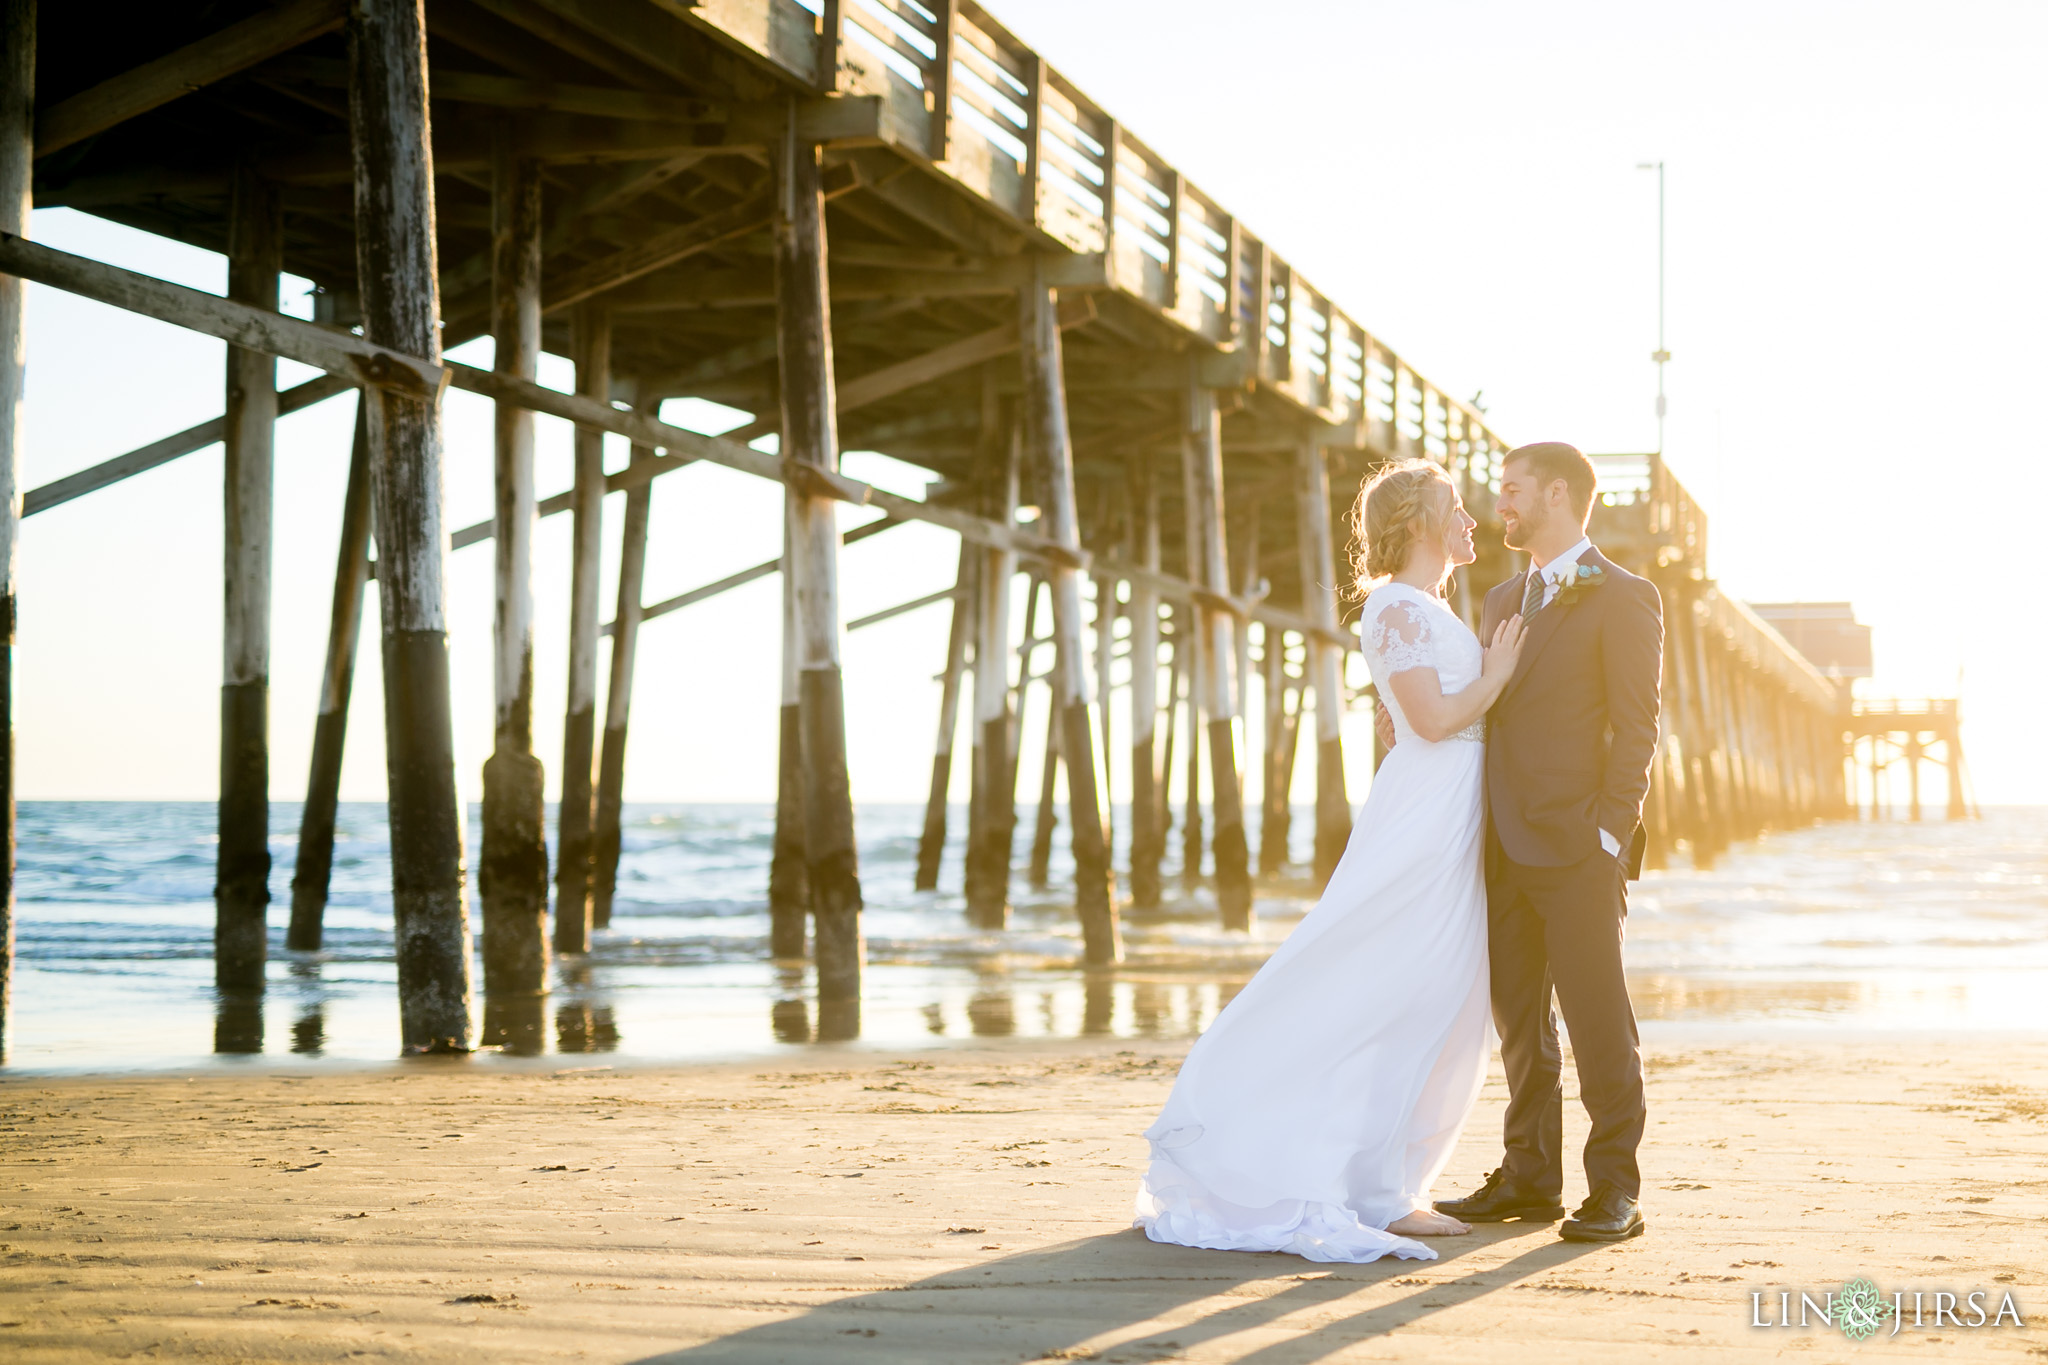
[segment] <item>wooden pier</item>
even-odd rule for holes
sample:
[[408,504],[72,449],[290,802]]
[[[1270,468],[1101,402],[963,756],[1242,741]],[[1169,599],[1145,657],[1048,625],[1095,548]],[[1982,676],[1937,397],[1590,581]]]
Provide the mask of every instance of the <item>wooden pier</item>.
[[1681,846],[1700,864],[1709,863],[1732,843],[1764,832],[1853,816],[1844,764],[1852,703],[1847,683],[1826,675],[1755,610],[1718,590],[1707,568],[1707,517],[1658,455],[1596,456],[1601,489],[1590,532],[1611,560],[1654,581],[1663,599],[1666,629],[1661,734],[1644,815],[1648,867],[1664,866]]
[[[1971,795],[1960,733],[1960,707],[1957,698],[1941,698],[1921,700],[1875,699],[1857,702],[1851,717],[1851,767],[1868,773],[1869,819],[1881,819],[1891,803],[1887,779],[1895,766],[1904,769],[1909,820],[1917,822],[1923,819],[1922,781],[1923,764],[1934,759],[1933,749],[1938,748],[1946,782],[1945,816],[1951,820],[1974,818],[1978,811]],[[1862,805],[1852,797],[1852,814],[1861,814]]]
[[[0,531],[10,649],[17,516],[40,513],[225,439],[228,449],[219,903],[222,985],[262,982],[269,615],[269,573],[271,427],[277,416],[354,390],[362,406],[331,613],[333,638],[293,900],[291,947],[318,945],[343,723],[372,540],[380,602],[403,1041],[414,1049],[469,1046],[471,931],[450,736],[447,636],[442,577],[447,554],[494,541],[497,720],[477,863],[485,984],[495,999],[546,990],[549,954],[581,954],[611,909],[636,634],[695,601],[779,572],[785,612],[771,951],[814,958],[823,1032],[857,1032],[864,947],[841,671],[840,550],[913,520],[959,535],[956,587],[903,608],[951,604],[923,881],[935,878],[953,760],[970,764],[968,914],[992,931],[1007,922],[1018,780],[1063,784],[1086,963],[1120,960],[1119,910],[1159,904],[1169,791],[1187,775],[1181,834],[1198,867],[1205,842],[1222,923],[1250,925],[1254,876],[1284,864],[1286,801],[1245,809],[1245,771],[1284,793],[1301,746],[1315,770],[1314,874],[1325,878],[1350,832],[1340,721],[1348,700],[1339,554],[1350,493],[1373,466],[1399,456],[1442,461],[1483,517],[1508,443],[1300,275],[1275,249],[970,0],[257,0],[133,11],[111,28],[90,8],[0,0],[0,441],[9,512]],[[1657,461],[1638,489],[1607,493],[1595,532],[1618,561],[1652,575],[1668,604],[1667,729],[1650,796],[1653,848],[1710,853],[1761,828],[1845,814],[1840,698],[1784,641],[1705,577],[1703,517]],[[22,279],[133,310],[230,343],[223,416],[18,497]],[[702,461],[784,485],[786,534],[758,568],[656,603],[640,600],[651,484]],[[531,710],[534,519],[563,512],[576,523],[559,865],[547,868]],[[27,236],[30,195],[230,256],[230,297],[208,296],[34,244]],[[442,523],[440,394],[450,385],[495,400],[496,517],[467,529]],[[894,496],[838,472],[844,448],[879,450],[933,472],[928,498]],[[578,425],[574,487],[534,487],[532,413]],[[757,414],[721,439],[664,424],[659,404],[690,395]],[[606,623],[596,594],[603,518],[625,525],[620,595]],[[1487,554],[1456,586],[1463,610],[1515,566],[1486,535]],[[319,286],[315,322],[277,313],[280,270]],[[443,360],[443,350],[489,331],[497,345],[490,371]],[[1131,865],[1110,866],[1110,799],[1129,801]],[[575,361],[574,395],[534,382],[541,350]],[[1046,707],[1047,753],[1019,754],[1020,714]],[[1106,790],[1108,744],[1130,751],[1131,792]],[[278,355],[325,373],[278,393]],[[631,464],[606,474],[603,434],[632,442]],[[958,711],[970,715],[971,753],[950,745]],[[840,503],[874,514],[842,537]]]

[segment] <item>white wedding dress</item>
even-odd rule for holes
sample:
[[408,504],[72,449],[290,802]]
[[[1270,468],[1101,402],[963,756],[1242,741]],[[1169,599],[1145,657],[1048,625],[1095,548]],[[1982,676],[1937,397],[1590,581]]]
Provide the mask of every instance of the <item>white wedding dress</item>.
[[1288,1252],[1326,1263],[1436,1258],[1424,1243],[1384,1231],[1387,1225],[1427,1203],[1481,1087],[1491,1044],[1484,880],[1481,866],[1483,722],[1441,743],[1422,740],[1409,726],[1387,682],[1392,673],[1434,666],[1446,695],[1462,690],[1480,676],[1482,652],[1476,637],[1437,597],[1391,582],[1368,596],[1362,618],[1364,652],[1380,696],[1391,710],[1398,741],[1380,768],[1345,851],[1320,901],[1190,1050],[1159,1119],[1146,1131],[1152,1159],[1137,1196],[1135,1222],[1155,1241],[1204,1248]]

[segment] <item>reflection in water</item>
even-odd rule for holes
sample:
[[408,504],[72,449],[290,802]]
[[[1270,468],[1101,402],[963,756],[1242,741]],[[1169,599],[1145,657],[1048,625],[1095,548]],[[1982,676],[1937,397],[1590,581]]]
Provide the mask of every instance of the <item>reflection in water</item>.
[[1006,1037],[1015,1033],[1015,1013],[1013,996],[1006,984],[985,984],[968,1000],[967,1011],[970,1029],[973,1035],[980,1037]]
[[808,1043],[812,1038],[808,1004],[802,997],[790,998],[776,999],[771,1008],[771,1027],[776,1040],[785,1043]]
[[861,1029],[861,1002],[857,999],[819,1003],[817,1040],[823,1042],[849,1041],[859,1038]]
[[[820,1017],[808,966],[785,982],[760,958],[774,807],[638,807],[629,810],[619,917],[587,954],[558,959],[552,999],[503,1010],[486,1001],[487,1040],[516,1052],[554,1052],[557,1004],[568,998],[612,1004],[619,1051],[663,1059],[852,1036],[881,1044],[1006,1043],[1000,994],[1008,992],[1011,1036],[1188,1039],[1213,1021],[1313,899],[1303,883],[1261,887],[1258,935],[1222,933],[1211,909],[1179,897],[1166,913],[1127,920],[1127,962],[1114,971],[1083,968],[1070,897],[1022,898],[1006,936],[968,931],[954,897],[912,892],[923,804],[861,808],[863,889],[878,960],[867,970],[865,1004]],[[1650,1025],[2039,1029],[2048,983],[2048,809],[1987,811],[1983,821],[1842,823],[1774,835],[1730,852],[1718,873],[1669,868],[1632,889],[1626,955],[1640,1016]],[[261,1001],[220,1001],[206,967],[213,925],[215,803],[23,803],[15,1017],[2,1021],[8,1066],[122,1066],[195,1052],[268,1050]],[[387,809],[382,802],[344,804],[324,952],[275,955],[279,1046],[310,1058],[386,1059],[397,1052]],[[573,1045],[602,1046],[595,1016],[569,1025]],[[298,812],[279,802],[276,835],[288,844]],[[957,869],[960,838],[946,852]]]
[[1719,979],[1657,974],[1631,974],[1628,985],[1638,1017],[1649,1021],[1693,1018],[1786,1017],[1839,1014],[1868,1011],[1877,992],[1870,982],[1754,979]]
[[292,1025],[291,1053],[317,1056],[321,1054],[325,1041],[325,1018],[324,1003],[316,1001],[306,1006]]
[[584,1002],[573,1002],[559,1007],[556,1013],[557,1050],[562,1053],[610,1052],[618,1049],[620,1038],[612,1007]]
[[264,1028],[262,992],[222,992],[217,995],[214,1052],[220,1054],[256,1054],[262,1052]]
[[808,1043],[812,1038],[809,1008],[805,993],[805,969],[800,966],[782,965],[775,969],[777,997],[771,1007],[771,1029],[777,1041],[785,1043]]
[[546,1052],[545,997],[529,994],[518,994],[507,996],[485,995],[481,1044],[486,1047],[497,1047],[512,1056],[538,1056]]
[[1135,985],[1132,997],[1133,1024],[1138,1034],[1146,1036],[1158,1036],[1162,1031],[1162,1023],[1171,1023],[1171,1005],[1166,988],[1155,982],[1140,982]]
[[1090,972],[1084,980],[1084,1006],[1081,1033],[1085,1035],[1103,1035],[1112,1031],[1115,1008],[1115,981],[1111,975]]

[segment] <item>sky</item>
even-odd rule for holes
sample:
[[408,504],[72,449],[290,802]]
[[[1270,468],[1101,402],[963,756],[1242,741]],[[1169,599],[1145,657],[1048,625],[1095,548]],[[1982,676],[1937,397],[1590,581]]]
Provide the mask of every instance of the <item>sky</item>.
[[[1962,694],[1972,780],[1984,803],[2048,802],[2048,736],[2034,700],[2048,648],[2000,596],[2029,580],[2044,436],[2021,422],[2048,366],[2048,271],[2038,242],[2048,191],[2038,134],[2048,123],[2048,10],[2036,4],[1754,3],[1447,3],[994,0],[996,17],[1431,379],[1455,395],[1480,395],[1491,425],[1512,442],[1563,438],[1593,453],[1654,449],[1658,262],[1656,160],[1666,163],[1667,458],[1710,516],[1710,567],[1726,592],[1750,600],[1850,600],[1875,631],[1875,695]],[[221,456],[218,446],[25,523],[17,674],[20,790],[24,797],[212,798],[217,787]],[[642,634],[627,796],[643,800],[765,800],[773,792],[779,639],[773,578],[650,624]],[[28,488],[220,413],[224,350],[217,342],[31,286]],[[273,796],[304,794],[354,401],[345,396],[286,419],[279,428],[272,687]],[[848,636],[845,659],[853,788],[867,800],[921,800],[928,779],[947,615],[933,607]],[[778,490],[721,469],[698,467],[657,481],[646,597],[655,601],[779,552]],[[454,553],[449,574],[459,781],[474,800],[490,744],[490,551]],[[847,618],[948,585],[956,548],[936,529],[910,526],[844,552],[841,577]],[[222,259],[61,209],[36,214],[32,231],[48,244],[217,292],[226,282]],[[537,744],[555,784],[566,664],[568,521],[552,518],[537,538]],[[446,415],[448,524],[463,526],[490,514],[489,407],[451,392]],[[376,650],[366,648],[358,675],[344,797],[383,795]],[[569,485],[568,428],[540,418],[541,495]],[[916,494],[922,473],[878,455],[848,454],[848,473]],[[671,404],[669,417],[716,430],[737,415]],[[1353,796],[1363,790],[1364,730],[1352,722]],[[550,357],[542,380],[567,388],[567,364]],[[455,355],[488,365],[487,340]]]

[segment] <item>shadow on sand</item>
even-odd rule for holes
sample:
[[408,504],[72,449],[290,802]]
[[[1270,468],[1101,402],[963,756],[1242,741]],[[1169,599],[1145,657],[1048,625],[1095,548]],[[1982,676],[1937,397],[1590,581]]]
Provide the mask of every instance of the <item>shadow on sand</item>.
[[[1325,1265],[1290,1256],[1206,1251],[1154,1244],[1134,1229],[986,1262],[898,1287],[862,1293],[698,1346],[644,1358],[638,1365],[857,1361],[976,1365],[1043,1360],[1085,1360],[1133,1365],[1171,1359],[1237,1333],[1261,1331],[1287,1315],[1309,1315],[1286,1339],[1247,1340],[1237,1360],[1265,1365],[1308,1365],[1353,1344],[1380,1337],[1601,1248],[1558,1241],[1553,1225],[1501,1224],[1440,1244],[1438,1262],[1387,1260],[1364,1265]],[[1504,1262],[1438,1282],[1445,1269],[1482,1251],[1518,1242],[1528,1243]],[[1433,1280],[1389,1302],[1371,1290],[1421,1272]],[[1190,1304],[1220,1298],[1193,1320],[1182,1320]],[[1363,1301],[1347,1314],[1342,1303],[1355,1294]],[[1164,1318],[1150,1334],[1130,1331]]]

